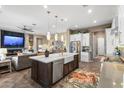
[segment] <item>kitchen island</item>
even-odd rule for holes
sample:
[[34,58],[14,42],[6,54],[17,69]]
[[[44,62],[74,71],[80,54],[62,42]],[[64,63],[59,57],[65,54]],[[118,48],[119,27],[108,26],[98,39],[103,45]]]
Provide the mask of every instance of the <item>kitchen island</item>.
[[78,55],[77,53],[57,53],[53,54],[50,54],[49,57],[45,57],[44,55],[40,56],[34,56],[29,58],[32,59],[31,77],[32,79],[38,83],[43,87],[50,87],[54,84],[60,80],[65,76],[69,74],[71,72],[77,68],[78,68],[79,64]]

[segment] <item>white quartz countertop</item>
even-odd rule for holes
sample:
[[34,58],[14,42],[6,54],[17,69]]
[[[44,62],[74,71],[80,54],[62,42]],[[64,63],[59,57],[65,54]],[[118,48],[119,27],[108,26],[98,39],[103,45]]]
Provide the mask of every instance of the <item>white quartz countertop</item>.
[[40,62],[46,63],[48,63],[62,59],[64,59],[70,57],[71,57],[78,54],[79,53],[63,53],[63,55],[60,53],[53,53],[55,54],[50,54],[49,57],[45,57],[44,55],[38,56],[34,56],[29,58]]
[[112,63],[106,62],[101,64],[100,78],[99,82],[98,87],[103,88],[120,88],[124,87],[124,64],[118,63]]

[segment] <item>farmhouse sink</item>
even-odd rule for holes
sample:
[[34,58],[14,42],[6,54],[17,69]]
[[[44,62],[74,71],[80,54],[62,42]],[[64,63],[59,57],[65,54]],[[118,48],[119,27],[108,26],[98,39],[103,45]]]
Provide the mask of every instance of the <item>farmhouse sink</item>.
[[49,55],[49,58],[55,59],[59,58],[62,59],[60,58],[64,59],[64,64],[68,63],[74,60],[74,54],[70,53],[62,53],[64,54],[60,53],[57,53]]
[[74,56],[69,56],[71,57],[66,57],[64,60],[64,64],[68,63],[74,60]]

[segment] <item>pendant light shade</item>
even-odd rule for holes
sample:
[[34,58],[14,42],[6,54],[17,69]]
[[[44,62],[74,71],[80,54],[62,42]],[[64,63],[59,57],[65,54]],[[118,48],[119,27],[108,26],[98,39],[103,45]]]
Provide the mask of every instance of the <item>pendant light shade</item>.
[[47,32],[47,40],[50,40],[51,36],[50,37],[50,32]]
[[58,39],[57,28],[57,20],[58,16],[55,16],[56,22],[56,29],[55,40],[56,42]]
[[56,32],[55,37],[55,41],[59,40],[58,39],[58,34]]
[[61,35],[61,41],[64,42],[64,37],[65,36]]
[[50,32],[49,25],[49,17],[50,11],[47,11],[48,17],[48,29],[47,36],[47,40],[50,40],[51,36],[49,30]]

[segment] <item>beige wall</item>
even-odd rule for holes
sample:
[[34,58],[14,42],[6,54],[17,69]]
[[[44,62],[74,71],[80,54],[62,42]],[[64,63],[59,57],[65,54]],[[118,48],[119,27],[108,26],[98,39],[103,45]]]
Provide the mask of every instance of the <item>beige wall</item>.
[[[46,36],[40,35],[34,35],[33,42],[33,49],[36,50],[37,50],[37,38],[41,38],[42,40],[42,44],[47,44],[48,46],[52,46],[52,42],[55,41],[55,34],[52,34],[51,37],[50,41],[47,41],[47,40]],[[70,34],[69,36],[69,29],[68,31],[60,33],[58,33],[58,40],[61,40],[61,35],[65,36],[64,37],[64,45],[66,48],[68,52],[69,50],[69,43],[70,37],[69,39]],[[29,41],[28,43],[29,39],[28,41],[29,37],[29,35],[27,34],[25,34],[25,41],[26,39],[25,43],[25,47],[28,47],[29,45]]]
[[34,51],[37,51],[37,38],[41,38],[43,40],[42,43],[45,44],[46,42],[46,37],[42,35],[34,35],[33,43],[33,47]]
[[25,48],[28,48],[29,44],[29,41],[28,43],[29,39],[29,34],[25,34]]
[[[34,51],[37,51],[37,38],[38,38],[42,39],[41,43],[43,44],[46,43],[46,37],[42,35],[33,35],[33,47]],[[29,41],[29,35],[31,34],[25,34],[25,48],[28,48],[30,46]]]

